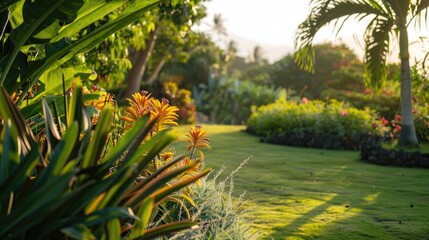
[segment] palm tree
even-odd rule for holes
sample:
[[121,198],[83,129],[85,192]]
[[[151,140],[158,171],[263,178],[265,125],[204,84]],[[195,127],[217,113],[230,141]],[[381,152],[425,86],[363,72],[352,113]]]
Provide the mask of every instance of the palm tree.
[[295,49],[297,50],[296,59],[297,64],[306,70],[313,71],[313,66],[314,52],[312,46],[315,35],[323,26],[333,22],[335,27],[339,31],[347,20],[353,17],[359,21],[370,17],[370,21],[365,31],[364,37],[365,47],[365,76],[366,84],[376,90],[381,90],[387,77],[386,62],[387,55],[392,38],[396,37],[399,44],[401,67],[401,110],[402,120],[401,122],[400,145],[408,145],[417,146],[418,142],[413,121],[410,71],[409,58],[408,26],[414,22],[417,27],[422,20],[427,20],[429,3],[429,0],[310,0],[311,11],[307,18],[299,25],[295,40]]
[[225,36],[227,35],[227,31],[224,24],[224,20],[221,14],[214,14],[213,18],[213,22],[212,29],[218,36]]
[[258,45],[256,45],[253,49],[253,51],[249,57],[251,63],[259,64],[259,65],[263,63],[265,59],[263,57],[263,52],[262,48]]

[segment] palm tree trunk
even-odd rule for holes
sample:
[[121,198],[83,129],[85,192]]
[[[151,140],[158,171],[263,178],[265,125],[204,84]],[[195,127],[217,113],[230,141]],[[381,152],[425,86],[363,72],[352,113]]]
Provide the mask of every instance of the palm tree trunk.
[[160,29],[158,25],[157,25],[152,33],[146,43],[146,49],[138,51],[134,61],[132,67],[127,76],[127,88],[125,91],[124,98],[131,98],[132,94],[139,91],[146,68],[150,58],[151,53],[154,48],[158,34]]
[[401,127],[399,143],[402,146],[411,146],[413,147],[418,146],[418,140],[416,134],[414,123],[412,108],[411,78],[410,71],[409,59],[408,46],[408,36],[406,28],[402,28],[400,31],[399,43],[400,45],[401,69],[401,116],[402,118],[401,123]]

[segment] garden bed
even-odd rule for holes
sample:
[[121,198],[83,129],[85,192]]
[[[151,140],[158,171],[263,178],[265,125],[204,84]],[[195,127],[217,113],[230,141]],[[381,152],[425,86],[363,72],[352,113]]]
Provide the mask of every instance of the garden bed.
[[364,161],[380,165],[386,165],[406,167],[414,167],[429,168],[429,154],[423,153],[419,151],[413,151],[411,152],[403,150],[389,149],[384,148],[379,140],[368,140],[361,145],[360,159]]

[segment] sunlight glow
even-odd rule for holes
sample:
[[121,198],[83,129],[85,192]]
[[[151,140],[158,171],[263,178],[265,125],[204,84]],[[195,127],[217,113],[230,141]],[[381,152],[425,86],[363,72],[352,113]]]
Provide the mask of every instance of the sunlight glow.
[[[208,15],[199,27],[202,31],[210,32],[214,14],[221,14],[225,26],[228,34],[227,38],[232,39],[238,43],[239,55],[246,57],[255,45],[260,45],[264,51],[264,56],[271,60],[275,60],[285,55],[293,50],[295,32],[298,26],[306,17],[309,11],[309,0],[296,1],[288,0],[267,0],[263,1],[251,0],[213,0],[206,3]],[[364,21],[360,23],[350,21],[344,25],[337,37],[332,24],[322,29],[316,36],[314,42],[319,43],[329,41],[336,43],[344,42],[348,45],[356,52],[359,57],[363,58],[363,34],[366,26]],[[420,36],[429,37],[427,29],[428,26],[422,26],[421,30],[417,33],[412,26],[409,33],[411,46],[412,60],[416,57],[420,58],[422,54],[422,45],[419,39]],[[392,52],[389,57],[389,61],[398,61],[398,48],[394,42],[391,47]]]

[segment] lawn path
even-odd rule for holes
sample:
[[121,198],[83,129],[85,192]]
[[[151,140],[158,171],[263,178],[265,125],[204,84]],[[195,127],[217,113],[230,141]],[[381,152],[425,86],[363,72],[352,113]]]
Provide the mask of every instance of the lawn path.
[[[250,216],[254,221],[254,228],[263,231],[265,239],[429,239],[429,169],[411,169],[371,165],[358,160],[359,153],[355,151],[338,151],[290,147],[260,143],[259,139],[242,132],[244,126],[203,125],[212,141],[212,149],[206,152],[206,165],[218,171],[223,165],[227,168],[221,179],[232,171],[243,161],[252,155],[250,161],[234,176],[235,193],[239,195],[246,191],[247,206],[250,210]],[[185,143],[175,143],[178,153],[183,153]],[[178,127],[178,131],[183,137],[189,126]]]

